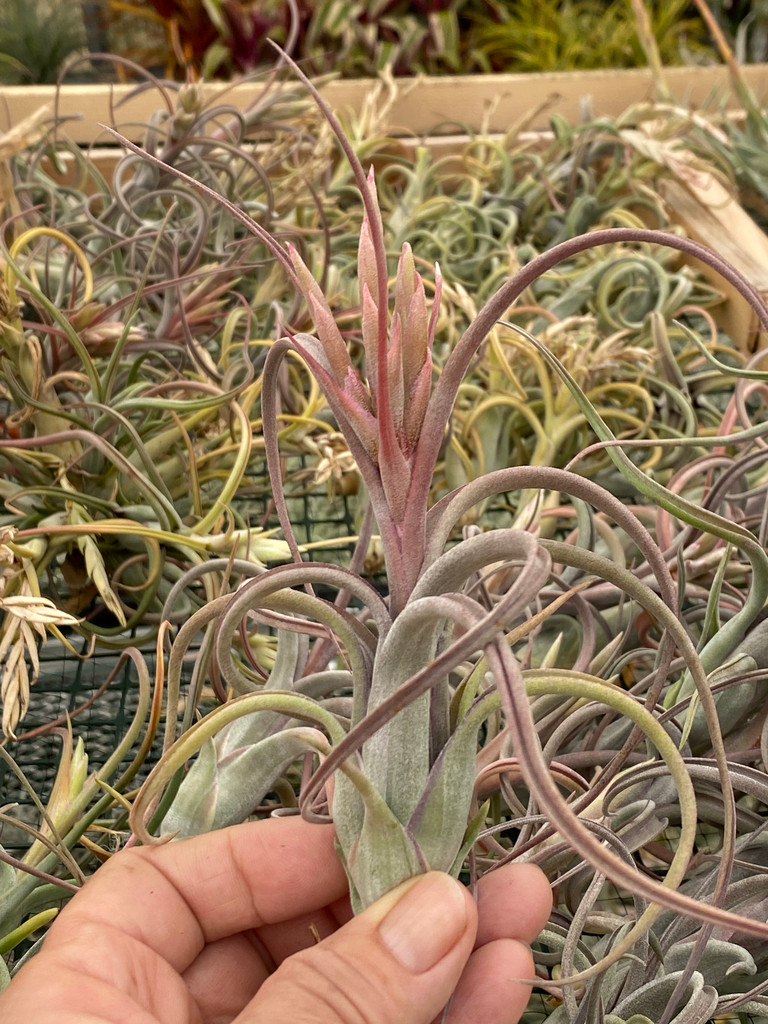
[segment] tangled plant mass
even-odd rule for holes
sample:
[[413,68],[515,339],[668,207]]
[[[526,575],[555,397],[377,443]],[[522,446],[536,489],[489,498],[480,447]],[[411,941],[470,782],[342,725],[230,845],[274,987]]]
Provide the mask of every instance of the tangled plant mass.
[[[663,246],[707,262],[751,303],[765,327],[768,314],[755,290],[711,251],[672,234],[633,227],[578,232],[586,204],[574,202],[559,220],[542,215],[546,250],[509,276],[515,204],[489,185],[472,193],[483,279],[473,289],[470,257],[458,258],[455,220],[407,236],[418,219],[385,205],[392,183],[366,173],[336,117],[319,103],[345,152],[364,211],[357,247],[356,299],[336,266],[319,271],[289,221],[297,174],[261,203],[239,204],[231,186],[239,138],[219,130],[199,160],[205,115],[185,91],[191,146],[169,108],[167,138],[153,128],[144,151],[127,143],[135,176],[119,175],[113,206],[102,213],[109,255],[146,268],[145,287],[160,312],[157,335],[172,338],[200,375],[184,379],[152,368],[145,331],[119,323],[122,308],[138,300],[116,274],[102,303],[49,319],[74,350],[59,376],[76,398],[28,436],[0,441],[0,451],[21,478],[20,508],[41,479],[40,444],[77,445],[77,458],[51,471],[72,485],[54,523],[40,522],[7,542],[15,555],[47,564],[65,550],[96,558],[94,538],[120,529],[145,543],[150,572],[135,591],[162,601],[153,617],[177,629],[153,690],[138,653],[139,706],[124,741],[96,776],[69,734],[45,835],[25,861],[70,891],[84,874],[68,848],[114,804],[114,793],[129,793],[157,728],[164,728],[164,755],[132,800],[130,823],[140,842],[198,833],[269,811],[334,822],[356,909],[406,878],[432,866],[472,879],[511,857],[536,860],[556,885],[557,908],[535,954],[556,1022],[604,1012],[616,1020],[701,1021],[730,1012],[765,1013],[766,936],[765,810],[768,806],[765,605],[768,595],[765,380],[758,353],[749,364],[667,323],[688,292],[683,273],[648,317],[648,347],[626,347],[604,294],[638,245],[648,280],[658,277]],[[284,455],[304,427],[298,410],[324,424],[346,469],[359,472],[359,539],[347,566],[302,561],[284,475]],[[273,264],[254,276],[252,307],[270,303],[270,285],[301,297],[277,314],[276,341],[232,360],[235,325],[256,315],[243,296],[234,313],[222,309],[229,278],[249,271],[232,255],[246,250],[230,221],[247,229]],[[216,531],[261,432],[284,542],[236,530]],[[40,884],[0,849],[0,936],[22,926]],[[596,347],[605,369],[583,351],[570,303],[585,281],[602,292],[594,319],[613,333]],[[549,321],[542,304],[554,270],[611,245],[613,273],[589,269],[559,296]],[[17,351],[13,393],[39,402],[15,305],[4,321],[6,358]],[[186,447],[223,479],[180,515],[190,485],[178,450]],[[187,187],[158,234],[131,234],[136,206],[147,221],[176,176]],[[10,276],[46,311],[45,297],[20,265],[25,245],[42,245],[40,231],[12,248]],[[117,573],[91,571],[124,612],[131,589],[115,578],[131,559],[120,553]],[[470,323],[457,340],[445,341],[446,294],[459,299]],[[213,360],[196,335],[218,318],[225,324],[221,359]],[[138,494],[150,507],[135,518],[113,504],[114,493]],[[385,587],[365,575],[371,549],[383,553]],[[196,205],[201,192],[228,216],[220,221]],[[115,346],[102,373],[93,354],[106,341]],[[150,605],[136,601],[124,617],[133,625]],[[256,555],[294,562],[265,570]],[[153,457],[176,469],[157,481]],[[243,171],[260,182],[254,158],[246,156]],[[134,375],[137,361],[155,375],[146,383]],[[359,322],[337,313],[358,301]],[[172,428],[159,415],[164,400],[175,416]],[[100,781],[114,778],[114,790],[100,798]],[[606,901],[610,878],[624,898]],[[195,667],[187,693],[181,683],[190,661]]]
[[[441,286],[436,268],[432,311],[409,245],[400,252],[390,317],[387,259],[375,190],[331,111],[324,110],[354,170],[366,213],[358,248],[358,274],[365,373],[357,371],[324,293],[294,249],[285,250],[256,224],[249,224],[299,288],[313,314],[316,334],[284,332],[265,360],[263,390],[264,435],[276,506],[297,563],[258,573],[190,617],[173,641],[168,670],[169,705],[178,699],[182,661],[195,634],[205,629],[198,679],[208,670],[234,697],[177,736],[169,723],[166,753],[133,804],[131,820],[138,839],[154,842],[147,825],[153,818],[161,835],[192,834],[240,820],[274,791],[312,820],[333,820],[357,909],[411,875],[429,869],[487,871],[508,857],[532,857],[562,876],[562,889],[576,899],[573,923],[544,935],[562,957],[563,1013],[576,1014],[574,984],[597,977],[621,1014],[640,973],[624,956],[636,948],[670,949],[671,912],[690,922],[690,957],[660,978],[644,974],[649,1006],[663,992],[659,1019],[686,998],[705,1014],[730,1003],[696,973],[713,950],[749,975],[728,935],[768,937],[761,910],[765,888],[744,875],[751,845],[762,848],[762,827],[749,830],[742,792],[766,799],[765,775],[751,776],[727,718],[735,694],[742,707],[741,723],[765,755],[768,739],[755,688],[762,663],[760,618],[768,591],[763,519],[753,532],[754,500],[735,518],[736,490],[763,495],[764,424],[694,440],[699,448],[714,448],[725,471],[717,484],[714,455],[698,459],[704,497],[697,503],[640,471],[565,366],[533,336],[528,341],[566,385],[599,441],[659,534],[676,524],[663,549],[630,504],[576,472],[547,466],[517,466],[488,473],[430,505],[430,490],[460,385],[485,337],[533,280],[579,251],[610,242],[673,246],[712,265],[750,301],[767,328],[768,313],[750,283],[702,246],[663,232],[631,228],[593,232],[556,245],[519,271],[480,309],[433,381],[432,356]],[[364,481],[369,507],[351,568],[300,562],[282,490],[277,432],[279,367],[289,351],[298,352],[320,385]],[[543,536],[541,504],[522,527],[457,532],[467,511],[497,495],[530,490],[571,498],[578,524],[571,536]],[[606,877],[633,894],[634,906],[611,916],[610,939],[590,953],[577,940]],[[248,637],[262,626],[278,632],[276,663],[265,682],[249,666]],[[388,584],[387,601],[358,573],[373,529],[381,538]],[[694,594],[703,619],[685,620],[688,578],[701,571],[703,558],[709,567],[709,596]],[[721,829],[719,850],[704,851],[698,836],[700,807]],[[580,649],[573,659],[560,657],[564,614],[578,623]],[[726,369],[734,377],[765,379],[759,370]],[[298,804],[282,781],[287,771],[298,787]],[[622,542],[604,544],[607,522]],[[733,600],[736,576],[744,583],[744,599]],[[299,780],[288,769],[303,756],[304,769]],[[583,904],[574,895],[593,872]],[[592,739],[585,730],[594,719],[602,723]],[[673,838],[664,846],[658,838],[669,825]]]

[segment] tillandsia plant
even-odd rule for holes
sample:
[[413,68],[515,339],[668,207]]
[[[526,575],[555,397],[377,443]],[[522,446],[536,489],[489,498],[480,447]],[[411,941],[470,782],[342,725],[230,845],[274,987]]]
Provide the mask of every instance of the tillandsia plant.
[[130,666],[135,674],[136,708],[104,762],[93,769],[82,737],[75,740],[69,716],[63,716],[56,729],[62,742],[54,783],[45,804],[41,800],[34,784],[4,745],[0,747],[2,764],[16,779],[33,815],[20,816],[12,805],[0,808],[0,822],[4,835],[19,829],[31,840],[27,849],[12,853],[10,843],[0,847],[0,990],[9,981],[4,957],[15,967],[19,967],[18,946],[31,956],[30,943],[57,913],[62,903],[82,886],[89,874],[118,847],[125,832],[128,804],[125,795],[134,783],[152,747],[162,710],[159,690],[153,693],[151,676],[142,652],[130,647],[119,655],[112,674],[118,674]]
[[[265,252],[256,240],[245,246],[224,210],[175,189],[128,153],[118,163],[111,185],[63,142],[52,158],[73,157],[78,181],[63,187],[41,164],[50,137],[11,158],[0,284],[0,381],[3,399],[3,436],[0,440],[0,493],[6,505],[3,518],[20,571],[9,578],[4,608],[25,595],[56,602],[59,622],[109,645],[125,645],[136,627],[151,641],[166,594],[184,568],[211,555],[235,552],[260,564],[289,557],[290,550],[232,504],[245,483],[267,490],[259,438],[259,369],[280,280],[255,279]],[[145,146],[177,166],[194,170],[276,231],[296,230],[273,200],[276,191],[293,214],[294,202],[315,202],[295,171],[308,106],[289,91],[276,98],[267,81],[251,110],[234,118],[228,107],[207,107],[196,87],[160,87],[164,108],[147,128]],[[18,631],[18,617],[7,612],[1,625],[3,731],[12,735],[27,706],[29,678]],[[259,164],[246,151],[245,139],[268,135]],[[320,174],[328,148],[318,145],[311,160]]]
[[[623,1013],[638,1012],[625,955],[636,946],[663,960],[669,914],[696,923],[689,959],[664,978],[662,1019],[694,997],[698,1014],[715,1006],[700,972],[714,928],[766,940],[760,889],[749,882],[734,902],[727,886],[741,871],[748,829],[733,790],[764,800],[766,786],[730,764],[719,717],[735,687],[750,685],[759,673],[760,619],[768,594],[768,558],[753,518],[718,514],[734,489],[763,496],[764,424],[745,426],[728,413],[720,435],[638,441],[657,448],[686,444],[730,452],[747,445],[720,485],[706,480],[703,501],[684,496],[689,477],[671,489],[637,467],[565,365],[532,335],[527,341],[564,382],[639,509],[569,468],[514,466],[486,474],[429,505],[433,479],[459,389],[482,343],[527,287],[560,262],[601,244],[666,245],[709,263],[752,304],[768,327],[768,311],[753,287],[715,254],[684,238],[636,227],[597,231],[559,243],[516,272],[479,311],[435,376],[432,358],[442,278],[435,267],[432,307],[409,245],[403,245],[392,289],[375,189],[331,111],[322,107],[354,171],[365,215],[359,242],[358,279],[365,368],[357,369],[322,290],[294,248],[280,245],[245,215],[232,211],[269,249],[312,310],[315,334],[282,329],[265,362],[262,397],[266,448],[278,512],[296,562],[258,573],[233,564],[241,585],[190,616],[173,640],[168,667],[168,707],[178,706],[181,664],[196,633],[206,631],[179,736],[173,716],[166,718],[166,752],[133,803],[131,820],[137,840],[146,842],[233,824],[261,806],[299,810],[311,820],[333,820],[355,907],[363,908],[400,881],[426,869],[485,871],[509,857],[535,857],[550,867],[571,908],[579,905],[580,880],[593,874],[584,913],[588,916],[606,877],[634,896],[633,905],[597,923],[611,937],[590,950],[578,936],[596,925],[574,910],[573,927],[557,919],[545,937],[562,969],[544,984],[561,991],[569,1020],[604,995]],[[319,384],[357,465],[368,497],[358,549],[349,568],[301,562],[283,497],[277,441],[279,369],[289,354],[298,354]],[[526,528],[457,531],[466,512],[491,496],[534,491],[570,499],[576,520],[547,509],[559,522],[551,537],[540,536],[535,516]],[[387,599],[360,575],[365,550],[375,529],[386,567]],[[266,629],[278,634],[274,667],[267,677],[256,664],[251,649]],[[195,723],[195,702],[206,676],[226,703]],[[581,639],[571,656],[552,622],[573,621]],[[178,582],[165,611],[206,572],[203,565]],[[661,516],[670,541],[662,547],[643,522]],[[714,846],[706,850],[697,833],[702,819],[717,830]],[[588,981],[592,996],[574,988]]]

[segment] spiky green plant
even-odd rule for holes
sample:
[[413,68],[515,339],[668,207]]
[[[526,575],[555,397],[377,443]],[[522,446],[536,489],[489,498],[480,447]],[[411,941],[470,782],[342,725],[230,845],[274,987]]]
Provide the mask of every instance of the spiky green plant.
[[[54,783],[48,801],[44,804],[16,761],[5,747],[0,748],[0,756],[31,800],[40,822],[35,826],[14,816],[8,806],[0,810],[0,823],[22,829],[30,835],[31,844],[23,856],[15,857],[0,846],[0,954],[6,956],[33,936],[57,913],[62,899],[77,891],[94,865],[109,856],[109,837],[120,835],[125,826],[126,804],[125,795],[136,778],[151,748],[159,720],[160,708],[156,693],[153,699],[150,675],[143,655],[133,647],[120,654],[112,676],[122,670],[125,662],[133,665],[138,698],[135,712],[105,763],[89,771],[89,758],[82,740],[73,741],[71,722],[59,728],[62,744]],[[4,960],[0,960],[0,990],[7,984],[8,974]]]
[[51,84],[57,81],[60,70],[67,59],[85,46],[85,39],[82,21],[72,11],[72,7],[62,3],[52,3],[47,0],[5,0],[0,11],[0,82],[7,84]]
[[[637,38],[634,13],[630,0],[605,4],[595,0],[523,0],[514,4],[493,0],[473,13],[472,36],[475,54],[482,60],[488,70],[537,72],[576,69],[642,66],[644,55]],[[702,50],[703,29],[700,21],[689,13],[689,4],[685,1],[647,3],[651,27],[664,64],[682,64],[685,51],[689,55]]]

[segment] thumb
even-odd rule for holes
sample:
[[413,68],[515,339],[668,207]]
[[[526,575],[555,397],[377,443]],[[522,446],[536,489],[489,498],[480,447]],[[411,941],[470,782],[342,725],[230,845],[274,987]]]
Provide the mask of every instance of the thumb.
[[465,887],[446,874],[432,872],[403,883],[323,941],[288,958],[265,983],[234,1024],[263,1024],[289,1019],[293,1024],[430,1024],[448,1002],[472,951],[477,929],[476,905]]

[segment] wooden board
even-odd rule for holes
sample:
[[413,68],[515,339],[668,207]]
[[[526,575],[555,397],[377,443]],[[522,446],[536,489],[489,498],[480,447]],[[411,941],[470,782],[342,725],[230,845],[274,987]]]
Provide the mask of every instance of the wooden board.
[[[653,77],[648,69],[556,73],[430,77],[401,80],[387,119],[393,134],[454,134],[469,131],[505,132],[514,124],[525,121],[531,129],[545,129],[553,112],[573,122],[585,116],[618,116],[631,105],[656,98]],[[81,145],[106,142],[99,123],[119,124],[131,140],[138,141],[149,118],[161,105],[156,91],[127,86],[68,85],[60,91],[57,112],[68,119],[66,134]],[[666,70],[667,83],[679,103],[699,109],[735,102],[725,67],[675,68]],[[0,87],[0,131],[7,130],[47,104],[53,111],[57,93],[53,86]],[[339,80],[326,83],[321,92],[335,109],[360,112],[376,80]],[[231,86],[216,83],[204,87],[210,100],[226,91],[226,101],[244,110],[264,87],[256,82]],[[744,66],[744,77],[758,99],[768,101],[768,64]]]

